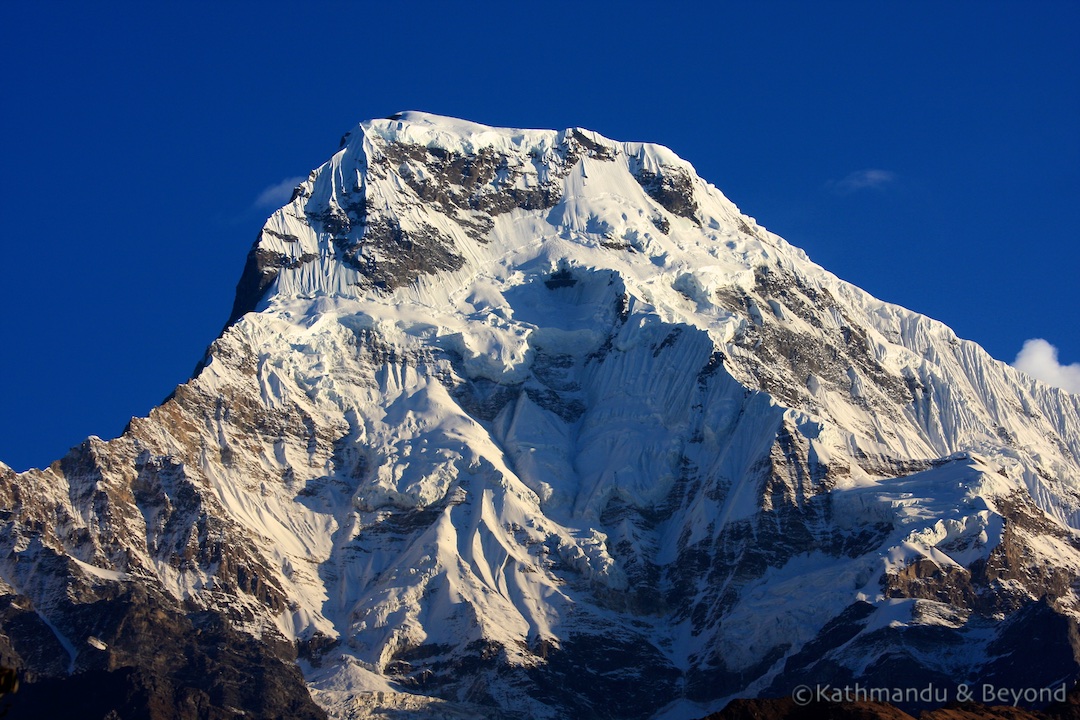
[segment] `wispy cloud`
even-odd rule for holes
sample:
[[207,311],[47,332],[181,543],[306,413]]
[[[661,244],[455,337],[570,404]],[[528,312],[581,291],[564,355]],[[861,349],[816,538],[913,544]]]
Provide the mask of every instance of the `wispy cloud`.
[[1016,368],[1049,384],[1074,393],[1080,393],[1080,362],[1062,366],[1058,361],[1058,349],[1043,338],[1027,339],[1012,365]]
[[252,205],[257,208],[265,208],[269,207],[278,208],[286,204],[291,199],[294,188],[302,182],[306,178],[298,176],[285,179],[278,183],[264,189],[258,196]]
[[826,185],[829,190],[837,194],[845,195],[868,189],[880,189],[894,182],[897,176],[893,171],[878,169],[865,169],[850,173],[840,180],[830,180]]

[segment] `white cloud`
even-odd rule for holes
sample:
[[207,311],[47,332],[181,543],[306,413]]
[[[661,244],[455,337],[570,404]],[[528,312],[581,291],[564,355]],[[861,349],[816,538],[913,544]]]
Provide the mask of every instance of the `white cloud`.
[[300,176],[296,177],[287,178],[276,184],[268,187],[261,192],[254,202],[254,206],[260,208],[272,207],[276,209],[286,204],[291,199],[294,188],[302,182],[306,178]]
[[1080,393],[1080,362],[1062,366],[1058,361],[1058,349],[1043,338],[1027,339],[1012,365],[1016,368],[1040,380],[1073,393]]
[[896,174],[891,171],[880,169],[865,169],[850,173],[839,181],[831,180],[827,183],[827,187],[832,191],[838,194],[849,194],[867,189],[880,189],[896,180]]

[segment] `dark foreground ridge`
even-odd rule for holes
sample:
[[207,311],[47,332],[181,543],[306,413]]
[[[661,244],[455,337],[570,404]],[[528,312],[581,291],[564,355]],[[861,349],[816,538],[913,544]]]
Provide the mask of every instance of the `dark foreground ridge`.
[[277,656],[264,644],[236,630],[215,612],[181,613],[165,598],[155,596],[134,585],[129,594],[83,607],[87,624],[95,626],[97,635],[87,639],[90,651],[77,653],[76,673],[51,675],[42,665],[43,655],[62,665],[68,663],[68,654],[25,597],[21,607],[6,596],[2,613],[6,635],[0,637],[0,661],[13,679],[14,691],[0,697],[0,716],[8,720],[39,718],[113,718],[125,720],[189,720],[246,716],[324,720],[327,716],[311,699],[297,666]]
[[987,705],[976,702],[954,702],[941,707],[910,714],[890,704],[870,701],[848,702],[832,702],[816,701],[803,705],[797,704],[792,697],[763,699],[738,699],[731,702],[720,712],[711,714],[701,720],[1080,720],[1080,685],[1075,685],[1064,701],[1055,702],[1041,710],[1001,705]]

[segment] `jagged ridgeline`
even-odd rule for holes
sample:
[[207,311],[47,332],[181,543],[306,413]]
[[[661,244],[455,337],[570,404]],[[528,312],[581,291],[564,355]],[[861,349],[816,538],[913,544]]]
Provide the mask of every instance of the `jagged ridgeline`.
[[732,697],[785,696],[800,684],[1043,686],[1076,678],[1080,556],[1080,400],[1000,363],[938,322],[874,298],[828,273],[739,210],[683,160],[659,145],[614,142],[592,132],[498,129],[431,115],[406,113],[360,124],[267,222],[248,257],[230,322],[190,381],[114,441],[91,438],[45,470],[0,473],[0,664],[20,672],[10,717],[83,712],[157,718],[254,717],[697,718],[719,709]]

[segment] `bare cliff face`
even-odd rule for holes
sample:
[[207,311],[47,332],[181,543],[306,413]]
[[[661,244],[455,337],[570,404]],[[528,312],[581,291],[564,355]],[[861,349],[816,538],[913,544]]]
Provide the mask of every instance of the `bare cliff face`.
[[732,697],[779,696],[813,683],[1043,685],[1076,678],[1080,558],[1080,399],[1023,376],[933,320],[873,298],[814,265],[802,252],[759,227],[665,147],[611,141],[591,132],[496,129],[416,112],[361,124],[263,227],[240,281],[232,320],[191,380],[114,441],[91,438],[46,469],[17,474],[0,465],[0,664],[17,668],[25,681],[16,698],[61,703],[89,691],[108,710],[151,717],[382,717],[693,718],[718,710]]

